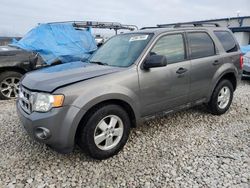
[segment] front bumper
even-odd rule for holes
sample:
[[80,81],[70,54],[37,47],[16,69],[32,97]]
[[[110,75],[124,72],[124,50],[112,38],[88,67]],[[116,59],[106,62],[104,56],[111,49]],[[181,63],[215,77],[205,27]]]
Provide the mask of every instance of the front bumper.
[[[45,113],[41,113],[35,112],[28,114],[23,110],[17,100],[16,107],[17,105],[17,111],[21,122],[24,128],[31,137],[36,140],[43,143],[47,144],[57,151],[61,153],[68,153],[72,151],[74,147],[75,141],[75,134],[79,123],[81,119],[80,109],[74,106],[66,106],[59,108],[55,108],[50,111]],[[38,130],[41,130],[41,128],[50,132],[45,139],[38,136]]]

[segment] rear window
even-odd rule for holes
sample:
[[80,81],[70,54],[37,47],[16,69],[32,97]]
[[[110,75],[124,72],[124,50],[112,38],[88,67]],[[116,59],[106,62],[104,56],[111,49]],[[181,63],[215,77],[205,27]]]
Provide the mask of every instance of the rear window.
[[230,33],[226,31],[214,31],[214,33],[217,37],[221,43],[224,49],[227,53],[238,51],[238,48],[236,43],[234,39]]
[[209,35],[207,33],[203,32],[195,32],[191,33],[188,33],[188,39],[191,51],[191,58],[194,59],[200,58],[207,57],[215,55],[215,46],[213,41]]

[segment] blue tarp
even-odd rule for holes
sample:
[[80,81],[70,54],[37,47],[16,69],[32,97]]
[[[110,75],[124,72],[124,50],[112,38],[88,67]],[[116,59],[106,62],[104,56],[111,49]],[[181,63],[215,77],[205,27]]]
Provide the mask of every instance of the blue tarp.
[[245,53],[250,52],[250,45],[246,45],[248,46],[241,46],[241,50],[243,54],[247,54]]
[[96,43],[94,38],[91,33],[90,29],[84,30],[77,30],[70,24],[58,24],[41,24],[27,33],[21,40],[12,42],[11,46],[15,46],[28,51],[38,52],[43,59],[44,59],[45,63],[50,64],[54,62],[59,59],[63,63],[88,59],[91,53],[97,49]]

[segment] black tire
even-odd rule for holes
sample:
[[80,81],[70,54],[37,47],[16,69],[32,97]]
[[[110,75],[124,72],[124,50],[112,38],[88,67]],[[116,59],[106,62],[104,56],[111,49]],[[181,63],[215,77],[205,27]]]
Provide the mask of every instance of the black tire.
[[15,71],[4,71],[6,72],[1,72],[0,75],[0,99],[3,100],[13,99],[17,97],[13,97],[14,95],[14,94],[9,97],[6,96],[6,92],[5,94],[3,90],[2,92],[2,90],[4,86],[3,82],[7,79],[10,78],[16,78],[20,80],[23,75],[23,74],[20,73]]
[[[232,83],[228,80],[223,80],[219,82],[214,90],[210,100],[208,104],[208,109],[212,114],[217,115],[221,115],[223,114],[229,109],[232,102],[234,91]],[[230,96],[228,104],[223,108],[220,108],[218,103],[218,99],[220,91],[224,88],[225,87],[229,88],[230,92]]]
[[[101,160],[106,159],[115,155],[123,148],[127,141],[129,136],[131,124],[129,117],[127,113],[121,106],[113,104],[106,104],[108,105],[103,105],[97,108],[93,111],[89,117],[86,122],[82,124],[78,133],[78,144],[82,150],[83,150],[93,158]],[[121,138],[117,145],[113,148],[108,150],[103,150],[98,147],[95,143],[94,138],[95,131],[98,124],[100,122],[106,117],[112,115],[114,115],[119,117],[123,124],[123,133]]]

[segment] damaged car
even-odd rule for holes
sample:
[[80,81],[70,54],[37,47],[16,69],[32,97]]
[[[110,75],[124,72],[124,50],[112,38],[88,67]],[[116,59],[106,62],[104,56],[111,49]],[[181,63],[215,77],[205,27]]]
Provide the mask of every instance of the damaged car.
[[[76,144],[91,157],[98,159],[105,159],[116,155],[125,145],[129,137],[130,129],[147,120],[198,105],[205,104],[210,112],[215,115],[221,115],[227,112],[230,106],[242,72],[242,58],[239,46],[231,31],[226,28],[215,26],[206,26],[194,24],[189,27],[174,26],[173,28],[166,28],[156,27],[114,36],[106,42],[89,58],[88,62],[73,62],[42,69],[25,75],[21,81],[19,98],[16,102],[17,110],[21,122],[24,128],[31,137],[37,141],[48,145],[52,148],[62,153],[72,152]],[[226,35],[232,45],[228,45],[227,41],[220,39]],[[66,70],[63,66],[69,66]]]
[[0,46],[0,99],[13,99],[17,97],[19,92],[19,82],[22,76],[26,73],[40,68],[76,61],[86,61],[92,53],[96,51],[99,45],[92,34],[91,28],[105,29],[114,30],[116,34],[118,30],[128,30],[132,31],[136,29],[136,26],[123,25],[119,23],[107,22],[101,22],[71,21],[69,22],[59,22],[40,24],[27,33],[23,38],[18,41],[14,41],[7,46]]

